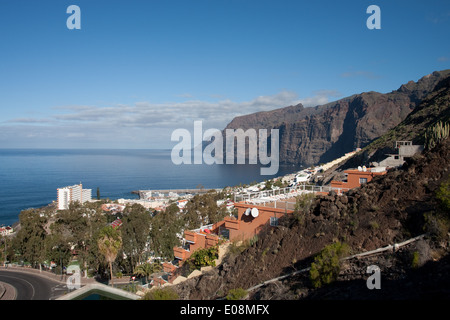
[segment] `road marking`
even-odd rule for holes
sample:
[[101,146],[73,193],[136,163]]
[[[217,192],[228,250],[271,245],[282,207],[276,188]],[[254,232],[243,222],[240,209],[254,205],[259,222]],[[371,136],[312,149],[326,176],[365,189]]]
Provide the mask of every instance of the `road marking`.
[[[0,275],[0,277],[4,277],[11,278],[23,281],[30,285],[31,289],[32,287],[32,292],[33,292],[30,300],[33,300],[35,294],[35,290],[33,285],[28,281],[22,278],[14,277],[15,276],[4,275]],[[17,293],[17,289],[16,288],[16,294]],[[17,298],[17,294],[16,295]]]

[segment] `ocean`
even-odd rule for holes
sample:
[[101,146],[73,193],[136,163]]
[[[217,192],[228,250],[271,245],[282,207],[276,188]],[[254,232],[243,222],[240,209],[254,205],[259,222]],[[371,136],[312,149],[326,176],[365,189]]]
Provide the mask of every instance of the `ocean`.
[[260,165],[251,165],[247,164],[237,165],[209,165],[205,164],[179,165],[173,165],[170,155],[171,150],[115,150],[43,149],[0,149],[0,225],[11,225],[18,221],[19,214],[23,209],[43,207],[56,199],[56,188],[82,183],[84,188],[92,190],[92,198],[96,197],[97,188],[100,189],[101,198],[120,199],[118,198],[133,199],[138,197],[130,192],[137,190],[198,188],[200,184],[205,188],[220,188],[264,180],[298,171],[300,167],[290,166],[280,166],[278,173],[273,176],[260,176]]

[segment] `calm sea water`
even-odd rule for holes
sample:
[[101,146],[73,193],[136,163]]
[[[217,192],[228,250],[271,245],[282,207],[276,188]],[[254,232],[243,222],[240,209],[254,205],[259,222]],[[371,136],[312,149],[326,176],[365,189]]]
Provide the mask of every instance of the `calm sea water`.
[[[84,188],[92,189],[92,196],[96,198],[96,189],[100,188],[101,197],[113,199],[124,198],[130,199],[138,197],[130,192],[136,190],[196,188],[199,184],[207,188],[220,188],[269,179],[275,176],[261,176],[259,165],[174,165],[171,160],[170,155],[171,150],[68,150],[54,149],[50,150],[36,149],[0,149],[0,224],[11,225],[18,221],[18,215],[22,209],[43,207],[56,199],[56,188],[82,183]],[[293,172],[300,169],[292,166],[281,166],[276,176]]]

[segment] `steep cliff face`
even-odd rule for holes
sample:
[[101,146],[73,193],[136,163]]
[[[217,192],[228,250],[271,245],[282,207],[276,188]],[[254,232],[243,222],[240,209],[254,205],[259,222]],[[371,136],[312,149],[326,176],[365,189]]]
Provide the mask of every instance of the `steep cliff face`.
[[260,112],[244,116],[237,117],[224,129],[279,129],[280,143],[280,163],[311,165],[329,161],[341,156],[345,153],[366,145],[403,121],[407,116],[421,101],[426,95],[432,91],[438,82],[450,74],[450,70],[445,70],[428,75],[415,82],[411,81],[403,85],[399,89],[386,94],[375,92],[367,92],[355,95],[324,105],[311,108],[304,108],[301,104],[266,112]]
[[446,122],[450,122],[450,74],[439,82],[429,94],[421,98],[421,102],[397,126],[391,129],[368,145],[360,152],[346,161],[324,173],[315,182],[321,184],[328,184],[336,172],[362,165],[370,166],[372,162],[378,162],[386,158],[387,154],[398,153],[394,146],[395,141],[411,140],[415,144],[424,144],[424,134],[427,128],[434,126],[438,121]]

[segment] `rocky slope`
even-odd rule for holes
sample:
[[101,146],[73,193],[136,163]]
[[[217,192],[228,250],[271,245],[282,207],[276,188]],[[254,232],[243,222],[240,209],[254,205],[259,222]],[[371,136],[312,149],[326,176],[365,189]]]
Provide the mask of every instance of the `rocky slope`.
[[280,163],[293,164],[314,165],[332,160],[358,147],[364,147],[377,138],[400,123],[435,87],[437,83],[450,74],[450,70],[445,70],[425,76],[416,82],[411,81],[403,85],[397,90],[384,94],[376,92],[367,92],[355,95],[324,105],[311,108],[304,108],[301,104],[266,112],[260,112],[234,118],[225,129],[241,129],[246,130],[250,128],[259,129],[279,129],[280,139]]
[[343,170],[360,166],[365,165],[369,167],[372,162],[378,162],[386,158],[386,154],[394,154],[398,152],[394,148],[395,141],[411,141],[415,144],[424,144],[424,134],[427,128],[433,126],[439,121],[446,122],[450,122],[450,75],[441,80],[429,94],[424,97],[419,105],[401,122],[396,126],[365,147],[353,157],[342,163],[320,174],[320,177],[315,177],[314,183],[324,185],[335,179],[339,179]]
[[[386,175],[378,177],[361,187],[352,190],[343,196],[332,195],[320,196],[315,199],[311,209],[305,210],[300,214],[282,218],[277,229],[267,226],[259,235],[257,241],[243,247],[241,252],[230,253],[221,265],[210,272],[196,278],[190,279],[175,287],[181,299],[213,299],[226,295],[230,289],[250,287],[272,278],[309,266],[314,256],[325,246],[335,241],[345,242],[350,246],[352,253],[358,253],[400,242],[430,230],[429,219],[425,221],[425,213],[434,217],[441,211],[439,202],[436,198],[436,191],[445,181],[449,181],[450,165],[450,138],[434,149],[410,159],[402,168],[389,171]],[[351,299],[374,298],[390,297],[396,300],[411,297],[448,297],[449,246],[447,240],[433,241],[429,239],[419,248],[414,246],[397,254],[390,254],[373,257],[367,261],[357,260],[347,263],[338,282],[331,286],[321,289],[313,289],[306,274],[268,285],[252,293],[251,299],[314,299],[318,298]],[[367,264],[378,264],[383,272],[383,278],[389,286],[371,296],[365,284],[365,268]],[[419,252],[422,266],[413,270],[411,264],[413,253],[412,249]],[[359,288],[352,293],[352,285]],[[448,212],[444,212],[444,216],[448,217]],[[436,272],[435,276],[429,273]],[[358,296],[359,289],[362,293]]]

